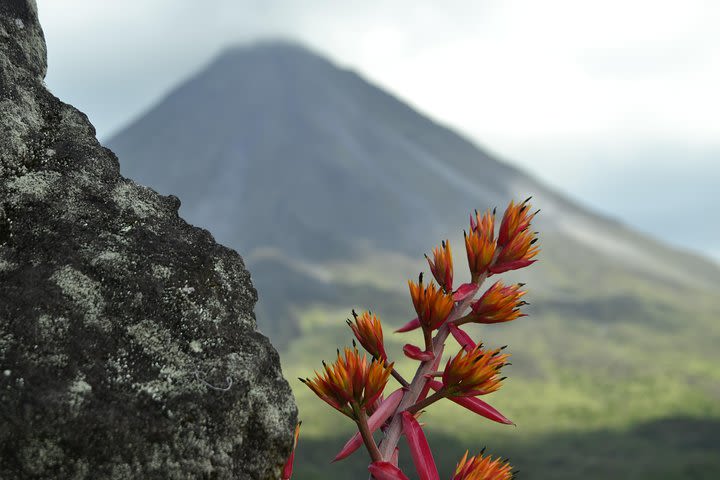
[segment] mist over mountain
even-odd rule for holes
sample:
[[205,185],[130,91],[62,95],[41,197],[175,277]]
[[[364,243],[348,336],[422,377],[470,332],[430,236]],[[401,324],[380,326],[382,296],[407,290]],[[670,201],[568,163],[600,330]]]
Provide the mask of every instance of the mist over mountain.
[[[697,256],[670,249],[611,220],[583,208],[447,128],[432,121],[392,95],[300,46],[283,42],[268,42],[226,50],[198,74],[182,83],[137,120],[108,141],[108,146],[119,155],[122,173],[165,194],[175,194],[182,199],[181,215],[192,223],[209,229],[220,241],[237,248],[249,264],[261,300],[260,321],[273,336],[288,320],[289,306],[306,303],[353,304],[353,287],[343,294],[344,277],[333,274],[334,265],[352,263],[367,266],[377,257],[417,259],[397,262],[396,271],[381,262],[374,271],[417,273],[423,253],[444,237],[458,240],[473,208],[504,207],[509,200],[534,196],[533,204],[543,209],[537,224],[543,244],[543,260],[530,276],[541,281],[537,288],[551,296],[566,295],[582,280],[593,282],[596,295],[626,295],[624,280],[649,287],[652,282],[674,288],[705,289],[720,282],[720,269]],[[461,242],[454,241],[456,253],[463,255]]]

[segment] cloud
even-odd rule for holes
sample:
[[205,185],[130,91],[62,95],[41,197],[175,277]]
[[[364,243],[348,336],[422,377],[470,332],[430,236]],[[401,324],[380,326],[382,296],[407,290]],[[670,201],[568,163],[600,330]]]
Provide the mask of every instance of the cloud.
[[720,108],[720,96],[713,94],[720,78],[720,5],[712,2],[691,1],[577,2],[568,0],[543,2],[457,1],[440,3],[427,1],[363,2],[303,1],[253,1],[127,0],[123,2],[98,2],[91,0],[40,0],[40,10],[50,43],[51,63],[49,83],[74,93],[82,85],[102,85],[115,96],[128,97],[97,120],[100,133],[107,134],[180,78],[198,68],[226,44],[271,36],[293,37],[354,68],[396,92],[426,112],[490,143],[496,138],[564,137],[600,134],[665,138],[669,134],[711,142],[720,137],[720,127],[713,117]]
[[[667,178],[678,177],[686,169],[693,169],[705,178],[720,179],[720,97],[717,93],[720,74],[720,2],[693,0],[607,0],[600,2],[578,2],[574,0],[520,1],[432,0],[361,1],[305,0],[215,0],[209,3],[192,0],[128,0],[102,3],[95,0],[39,0],[40,15],[49,44],[49,86],[56,94],[87,112],[102,138],[108,136],[151,105],[170,88],[201,67],[226,45],[277,36],[296,39],[362,74],[438,120],[457,129],[557,187],[578,195],[608,180],[601,173],[641,175],[656,161],[643,150],[674,152],[661,158]],[[605,210],[614,198],[632,197],[631,186],[615,183],[615,193],[598,194],[585,202]],[[691,183],[670,194],[662,192],[666,185],[656,177],[655,200],[659,208],[669,208],[672,194],[692,198]],[[687,151],[715,152],[696,156]]]

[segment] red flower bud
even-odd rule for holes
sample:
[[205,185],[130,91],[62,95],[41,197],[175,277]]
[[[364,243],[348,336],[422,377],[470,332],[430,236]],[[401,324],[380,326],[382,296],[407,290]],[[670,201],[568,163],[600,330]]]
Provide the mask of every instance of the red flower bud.
[[344,359],[338,350],[337,359],[335,363],[328,365],[323,362],[324,373],[320,374],[316,370],[314,379],[299,379],[323,400],[334,408],[349,417],[355,419],[353,405],[363,409],[373,404],[381,394],[392,372],[393,364],[387,364],[383,361],[373,360],[369,364],[365,354],[361,358],[357,349],[344,348]]
[[471,220],[471,228],[469,233],[465,233],[465,241],[468,263],[471,275],[471,282],[475,283],[480,276],[486,273],[492,262],[496,249],[496,245],[494,237],[494,213],[487,211],[481,218],[476,211],[476,221]]
[[533,218],[538,212],[530,214],[531,205],[529,203],[530,197],[521,203],[516,205],[512,200],[504,212],[499,232],[498,239],[498,245],[503,248],[509,243],[521,232],[528,229]]
[[510,355],[501,353],[502,349],[488,351],[482,349],[482,344],[469,351],[463,349],[456,355],[448,361],[442,375],[443,387],[450,392],[450,396],[473,396],[490,393],[498,390],[503,379],[499,377],[499,371],[505,364]]
[[494,284],[476,301],[471,306],[472,312],[467,320],[476,323],[486,323],[484,324],[507,322],[526,315],[520,312],[520,307],[528,303],[520,299],[526,294],[526,291],[521,290],[522,284],[517,284],[506,286],[500,281]]
[[365,349],[369,353],[375,358],[387,360],[387,356],[384,347],[382,326],[380,320],[376,315],[366,312],[358,316],[353,309],[352,313],[354,318],[354,322],[348,319],[347,323],[360,343]]
[[537,240],[536,232],[530,231],[530,225],[533,218],[540,211],[530,214],[529,198],[521,204],[517,205],[511,202],[505,212],[502,222],[498,239],[499,255],[494,265],[490,269],[491,273],[500,273],[511,270],[519,269],[534,263],[533,259],[539,252],[539,248],[536,244]]
[[432,283],[426,286],[423,285],[422,273],[417,284],[409,280],[410,293],[420,323],[424,329],[430,331],[436,329],[442,325],[448,317],[454,306],[454,302],[451,293],[446,293],[437,287]]
[[425,256],[431,271],[437,282],[447,294],[452,291],[453,279],[453,267],[451,247],[448,240],[442,242],[441,248],[435,247],[433,250],[433,261],[427,255]]

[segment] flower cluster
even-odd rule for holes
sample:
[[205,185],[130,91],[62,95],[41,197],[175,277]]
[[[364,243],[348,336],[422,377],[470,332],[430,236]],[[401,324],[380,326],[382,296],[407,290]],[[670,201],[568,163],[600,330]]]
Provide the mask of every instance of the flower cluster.
[[444,389],[449,396],[473,396],[489,394],[499,389],[503,378],[499,377],[501,368],[506,365],[509,354],[503,354],[501,348],[490,351],[483,350],[482,345],[478,345],[470,351],[462,350],[448,361],[441,376]]
[[432,282],[426,285],[423,282],[422,272],[419,276],[418,284],[412,281],[408,281],[411,298],[421,326],[426,330],[431,331],[440,327],[447,319],[454,306],[453,296],[439,288]]
[[431,272],[438,283],[446,293],[452,292],[453,278],[453,269],[452,254],[449,240],[446,240],[441,243],[441,248],[435,247],[433,250],[433,261],[426,254],[425,257],[428,262]]
[[345,348],[343,357],[338,349],[336,362],[329,365],[323,362],[324,373],[315,372],[315,379],[299,379],[304,383],[319,397],[334,408],[349,417],[355,419],[359,411],[374,403],[382,393],[393,368],[393,364],[388,365],[381,361],[373,360],[369,362],[366,355],[360,355],[357,349]]
[[354,322],[347,318],[347,323],[362,346],[369,353],[376,359],[387,360],[387,355],[384,348],[382,326],[379,318],[370,312],[365,312],[359,316],[353,309],[352,314],[354,318]]
[[[487,349],[462,328],[466,324],[492,324],[512,321],[525,316],[521,308],[525,306],[523,284],[506,285],[499,280],[478,296],[482,285],[489,276],[526,267],[535,262],[538,253],[537,232],[531,231],[531,223],[537,212],[532,212],[529,199],[521,203],[509,202],[496,233],[496,211],[471,214],[469,230],[463,233],[471,282],[453,288],[453,259],[449,240],[442,241],[426,259],[435,281],[425,283],[421,272],[417,282],[409,281],[410,296],[417,317],[395,331],[400,332],[421,329],[424,341],[423,348],[408,343],[403,347],[404,354],[419,363],[410,383],[389,363],[384,341],[382,325],[378,316],[369,312],[352,313],[353,319],[346,321],[357,340],[370,356],[361,355],[356,347],[338,350],[336,361],[329,365],[323,362],[324,370],[312,379],[300,379],[319,397],[341,413],[355,421],[359,430],[335,457],[334,461],[342,460],[365,445],[371,460],[368,470],[376,480],[400,480],[408,478],[398,466],[398,440],[404,435],[420,480],[437,480],[439,476],[424,432],[416,417],[429,406],[445,399],[501,424],[514,424],[511,420],[480,398],[501,389],[505,377],[500,374],[510,355],[501,348]],[[515,475],[508,460],[484,455],[484,449],[478,456],[468,457],[468,451],[457,465],[452,480],[509,480]],[[446,339],[452,335],[461,346],[458,353],[448,359],[443,369],[439,370]],[[391,375],[401,387],[385,397],[383,392]],[[374,434],[379,428],[383,433],[382,442],[376,443]]]
[[468,262],[471,275],[471,283],[477,283],[481,276],[486,274],[488,269],[494,261],[497,247],[495,239],[494,227],[495,223],[495,213],[488,211],[480,217],[476,210],[474,219],[471,215],[470,224],[470,232],[464,234]]
[[471,313],[463,320],[456,322],[456,325],[467,321],[478,323],[498,323],[510,321],[526,315],[521,312],[520,308],[528,303],[519,299],[527,293],[520,288],[525,284],[518,284],[509,286],[505,286],[500,280],[491,286],[478,300],[471,304]]

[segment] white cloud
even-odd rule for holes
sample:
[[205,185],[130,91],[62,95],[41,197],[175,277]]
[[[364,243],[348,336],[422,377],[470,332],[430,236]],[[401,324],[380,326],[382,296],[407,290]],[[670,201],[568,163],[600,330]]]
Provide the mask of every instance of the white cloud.
[[[334,1],[330,0],[215,0],[209,3],[192,0],[126,0],[119,2],[88,0],[38,0],[40,13],[49,44],[50,67],[47,82],[57,95],[85,110],[103,137],[124,124],[181,79],[202,66],[225,45],[274,35],[294,38],[360,72],[442,122],[452,126],[560,188],[575,194],[602,180],[604,173],[639,175],[663,162],[665,175],[673,177],[692,169],[720,184],[720,93],[720,2],[695,0],[605,0],[601,1],[459,0]],[[682,184],[671,194],[660,191],[662,182],[657,180],[657,205],[666,205],[669,195],[693,195],[692,183]],[[600,208],[613,203],[600,194],[586,201]],[[659,152],[667,148],[675,154],[657,159],[642,152],[652,149]],[[617,191],[614,197],[632,197],[633,191]]]
[[[40,0],[41,15],[51,42],[51,83],[69,84],[73,73],[108,81],[115,95],[134,95],[146,102],[177,80],[177,76],[198,67],[225,44],[270,35],[292,36],[361,71],[435,117],[488,142],[518,139],[559,139],[593,135],[662,138],[670,134],[705,142],[716,142],[720,129],[715,113],[720,109],[720,96],[714,91],[720,80],[720,3],[695,1],[605,1],[601,2],[551,1],[457,1],[441,3],[426,1],[367,2],[297,1],[238,2],[227,0],[202,3],[180,0],[101,2],[90,0]],[[124,110],[99,121],[101,133],[115,127],[132,112]]]

